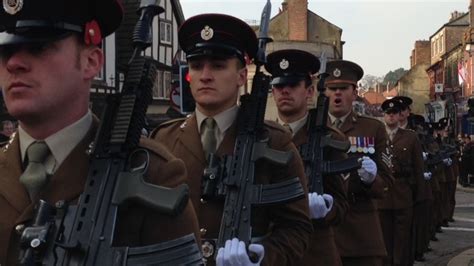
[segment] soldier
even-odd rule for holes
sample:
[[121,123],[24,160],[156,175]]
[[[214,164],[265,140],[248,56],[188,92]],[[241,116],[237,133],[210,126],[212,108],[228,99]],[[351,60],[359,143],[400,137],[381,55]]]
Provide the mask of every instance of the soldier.
[[[265,69],[272,74],[272,92],[278,111],[279,122],[289,129],[293,137],[293,141],[298,148],[308,142],[308,115],[307,102],[314,97],[314,87],[312,83],[312,75],[318,71],[320,64],[318,58],[310,53],[299,50],[281,50],[268,55]],[[310,246],[303,259],[302,265],[342,265],[335,241],[332,226],[339,224],[343,219],[348,207],[347,198],[341,178],[337,176],[325,176],[323,181],[324,189],[324,194],[310,193],[309,198],[310,212],[313,224],[314,233],[312,234]],[[336,159],[345,158],[345,153],[337,152],[333,150],[325,150],[327,158]],[[345,136],[340,132],[332,128],[328,129],[333,138],[345,140]],[[311,111],[315,115],[315,108]]]
[[[0,84],[8,112],[19,121],[19,128],[9,145],[0,151],[0,265],[16,265],[19,251],[19,238],[24,224],[29,225],[34,214],[33,207],[40,198],[53,205],[61,199],[74,205],[83,191],[88,173],[90,159],[86,152],[100,123],[88,108],[91,82],[103,68],[103,51],[100,46],[100,41],[119,27],[123,16],[121,7],[117,0],[92,0],[60,2],[49,0],[24,0],[5,3],[0,12],[0,22],[2,26],[0,34]],[[119,209],[115,245],[140,246],[173,239],[192,233],[198,233],[197,219],[189,201],[185,211],[177,217],[162,215],[143,206],[132,204],[129,209]],[[146,177],[148,182],[169,187],[173,187],[183,183],[186,175],[184,163],[173,156],[161,145],[153,141],[144,139],[139,146],[149,150],[150,166]]]
[[411,110],[410,106],[413,102],[413,101],[410,97],[404,96],[397,96],[393,98],[393,99],[400,102],[402,105],[400,106],[401,110],[399,114],[399,127],[405,129],[414,129],[414,124],[412,123],[413,115],[411,114]]
[[379,201],[380,220],[384,234],[385,244],[387,248],[388,256],[385,265],[409,265],[411,258],[411,245],[413,210],[414,202],[417,200],[421,190],[425,188],[424,184],[423,169],[423,161],[421,144],[417,137],[415,132],[411,130],[406,130],[399,127],[399,115],[403,106],[400,101],[396,99],[385,100],[382,106],[387,131],[390,141],[390,146],[393,153],[392,161],[394,182],[385,199]]
[[15,129],[15,127],[12,121],[8,120],[6,120],[1,122],[0,141],[0,147],[4,146],[10,140],[10,136],[14,133]]
[[342,60],[328,62],[327,71],[330,75],[326,80],[326,94],[329,98],[329,123],[337,127],[349,138],[351,145],[349,156],[368,156],[374,160],[375,164],[367,167],[365,171],[355,171],[343,179],[348,191],[348,199],[350,207],[344,221],[338,226],[335,233],[337,245],[344,265],[381,265],[386,253],[375,200],[384,196],[384,191],[388,190],[391,180],[389,168],[390,160],[387,150],[387,136],[383,124],[378,120],[356,114],[352,110],[352,102],[357,98],[357,81],[363,77],[363,71],[361,67],[353,62]]
[[[257,49],[257,39],[252,28],[242,21],[230,16],[218,14],[203,14],[187,19],[181,27],[178,34],[179,43],[187,56],[191,91],[196,103],[196,110],[190,117],[165,123],[156,129],[152,136],[166,145],[177,157],[184,160],[189,174],[187,181],[190,187],[192,200],[198,216],[203,242],[203,250],[208,264],[214,263],[215,248],[213,244],[218,236],[224,203],[222,198],[203,199],[201,187],[203,172],[207,165],[207,154],[214,153],[218,156],[233,155],[237,128],[236,120],[239,110],[237,103],[240,87],[247,83],[247,72],[246,61],[255,57]],[[257,207],[253,208],[252,223],[254,237],[259,237],[258,244],[249,246],[249,251],[264,250],[264,258],[260,252],[259,258],[265,265],[286,265],[298,262],[308,246],[312,226],[309,217],[307,198],[269,207]],[[257,161],[255,183],[273,183],[290,178],[299,177],[305,190],[306,183],[302,161],[295,146],[291,141],[291,135],[282,127],[275,123],[265,122],[265,129],[271,148],[283,151],[291,151],[295,155],[288,166],[279,166],[262,161]],[[243,241],[241,243],[241,254],[230,250],[240,240],[236,239],[226,243],[217,256],[218,263],[248,265],[249,261]],[[230,261],[230,257],[235,257],[234,261]]]

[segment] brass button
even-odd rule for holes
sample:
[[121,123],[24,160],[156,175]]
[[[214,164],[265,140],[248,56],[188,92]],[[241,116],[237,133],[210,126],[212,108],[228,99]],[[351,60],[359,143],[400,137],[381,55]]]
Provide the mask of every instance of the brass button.
[[19,234],[21,235],[23,232],[25,228],[25,225],[24,224],[20,224],[15,226],[15,231]]
[[206,204],[208,202],[202,198],[201,197],[200,201],[202,204]]
[[207,229],[203,228],[202,229],[201,227],[200,232],[201,237],[205,236],[206,232],[207,234]]

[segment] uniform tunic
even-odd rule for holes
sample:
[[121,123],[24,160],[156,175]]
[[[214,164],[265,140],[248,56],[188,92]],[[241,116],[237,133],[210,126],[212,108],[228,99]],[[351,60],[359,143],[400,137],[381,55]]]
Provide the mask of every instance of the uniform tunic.
[[[15,231],[16,225],[28,223],[34,216],[33,208],[36,202],[32,203],[24,186],[18,179],[23,172],[20,154],[20,145],[18,135],[16,135],[8,146],[0,152],[0,265],[15,265],[17,260],[20,234]],[[183,213],[175,217],[159,214],[141,206],[133,205],[127,209],[120,209],[115,241],[117,245],[141,246],[177,238],[192,233],[199,237],[197,223],[192,205],[189,202]],[[95,121],[86,135],[65,159],[54,174],[44,189],[40,192],[39,197],[52,204],[60,200],[64,200],[71,203],[75,203],[81,194],[88,174],[89,158],[86,151],[94,136],[99,122]],[[173,156],[162,146],[152,141],[144,139],[140,142],[141,147],[147,148],[150,152],[151,159],[146,181],[160,186],[173,187],[183,183],[186,175],[184,163]]]
[[345,265],[364,265],[380,264],[373,261],[378,261],[387,254],[385,247],[375,199],[384,197],[386,191],[390,187],[392,180],[387,159],[387,144],[388,138],[383,123],[375,119],[358,115],[352,112],[344,121],[339,129],[348,137],[367,137],[374,140],[375,154],[349,153],[349,156],[356,156],[369,155],[376,162],[378,170],[377,175],[373,183],[369,185],[363,184],[356,170],[352,172],[344,182],[348,188],[348,199],[350,207],[343,223],[337,226],[336,235],[336,241]]
[[[343,265],[336,245],[333,227],[341,223],[348,209],[347,194],[341,177],[339,175],[335,176],[323,176],[323,185],[324,193],[329,194],[333,197],[334,201],[331,211],[322,219],[312,219],[314,232],[311,237],[310,246],[303,259],[301,265],[319,265],[323,266],[328,265],[334,266]],[[308,120],[305,125],[294,134],[293,140],[294,144],[298,147],[308,142]],[[327,149],[325,152],[325,160],[338,160],[347,158],[347,155],[343,152]],[[328,128],[332,138],[340,141],[346,139],[344,135],[339,131],[333,128]]]
[[[261,237],[261,243],[265,248],[265,256],[262,264],[269,265],[289,265],[296,264],[307,249],[312,228],[309,216],[307,197],[284,204],[261,207],[254,207],[252,211],[252,224],[254,236]],[[190,188],[190,195],[198,217],[202,239],[216,239],[218,236],[224,204],[224,200],[220,199],[205,201],[201,199],[201,188],[203,172],[207,164],[200,137],[196,116],[194,114],[185,119],[176,120],[160,125],[152,134],[152,138],[162,143],[177,157],[185,162],[188,173],[187,182]],[[306,193],[307,183],[301,159],[295,146],[291,141],[291,135],[284,128],[273,122],[265,122],[266,133],[269,139],[269,147],[280,151],[292,151],[295,155],[289,165],[280,167],[265,161],[259,161],[256,166],[256,183],[265,184],[280,182],[288,178],[299,177]],[[237,128],[235,122],[228,130],[216,152],[217,156],[229,155],[233,154]],[[208,264],[214,264],[211,257]]]

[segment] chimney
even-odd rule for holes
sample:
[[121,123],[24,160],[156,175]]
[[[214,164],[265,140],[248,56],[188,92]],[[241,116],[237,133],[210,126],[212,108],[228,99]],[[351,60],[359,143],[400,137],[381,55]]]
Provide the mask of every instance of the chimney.
[[284,0],[287,4],[288,12],[288,20],[289,40],[296,41],[307,41],[308,27],[308,22],[307,18],[308,10],[308,0]]
[[474,0],[470,0],[469,13],[469,21],[470,27],[474,27]]
[[283,12],[287,10],[288,8],[288,0],[284,0],[281,5],[282,5],[281,12]]

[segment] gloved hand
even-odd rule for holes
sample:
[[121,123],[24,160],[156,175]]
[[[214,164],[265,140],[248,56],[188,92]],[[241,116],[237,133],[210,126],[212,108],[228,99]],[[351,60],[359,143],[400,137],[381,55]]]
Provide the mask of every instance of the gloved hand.
[[430,181],[432,177],[432,173],[430,172],[424,172],[424,179],[428,181],[429,179]]
[[216,259],[217,266],[231,266],[235,265],[244,266],[259,266],[264,256],[264,247],[259,244],[250,244],[248,248],[251,252],[255,253],[258,257],[258,261],[255,263],[251,262],[249,257],[247,253],[245,243],[236,238],[231,240],[227,240],[224,247],[219,248]]
[[377,173],[377,167],[375,162],[370,158],[366,156],[362,156],[362,163],[361,168],[357,170],[361,180],[363,182],[366,184],[372,184],[375,179],[375,177]]
[[452,159],[450,158],[445,158],[447,159],[443,159],[443,163],[447,166],[451,166],[452,164]]
[[428,159],[428,154],[426,152],[422,152],[424,162],[425,161]]
[[308,194],[309,206],[310,214],[312,219],[315,219],[324,218],[331,209],[332,209],[333,205],[333,198],[332,196],[328,194],[318,195],[318,194],[314,192]]

